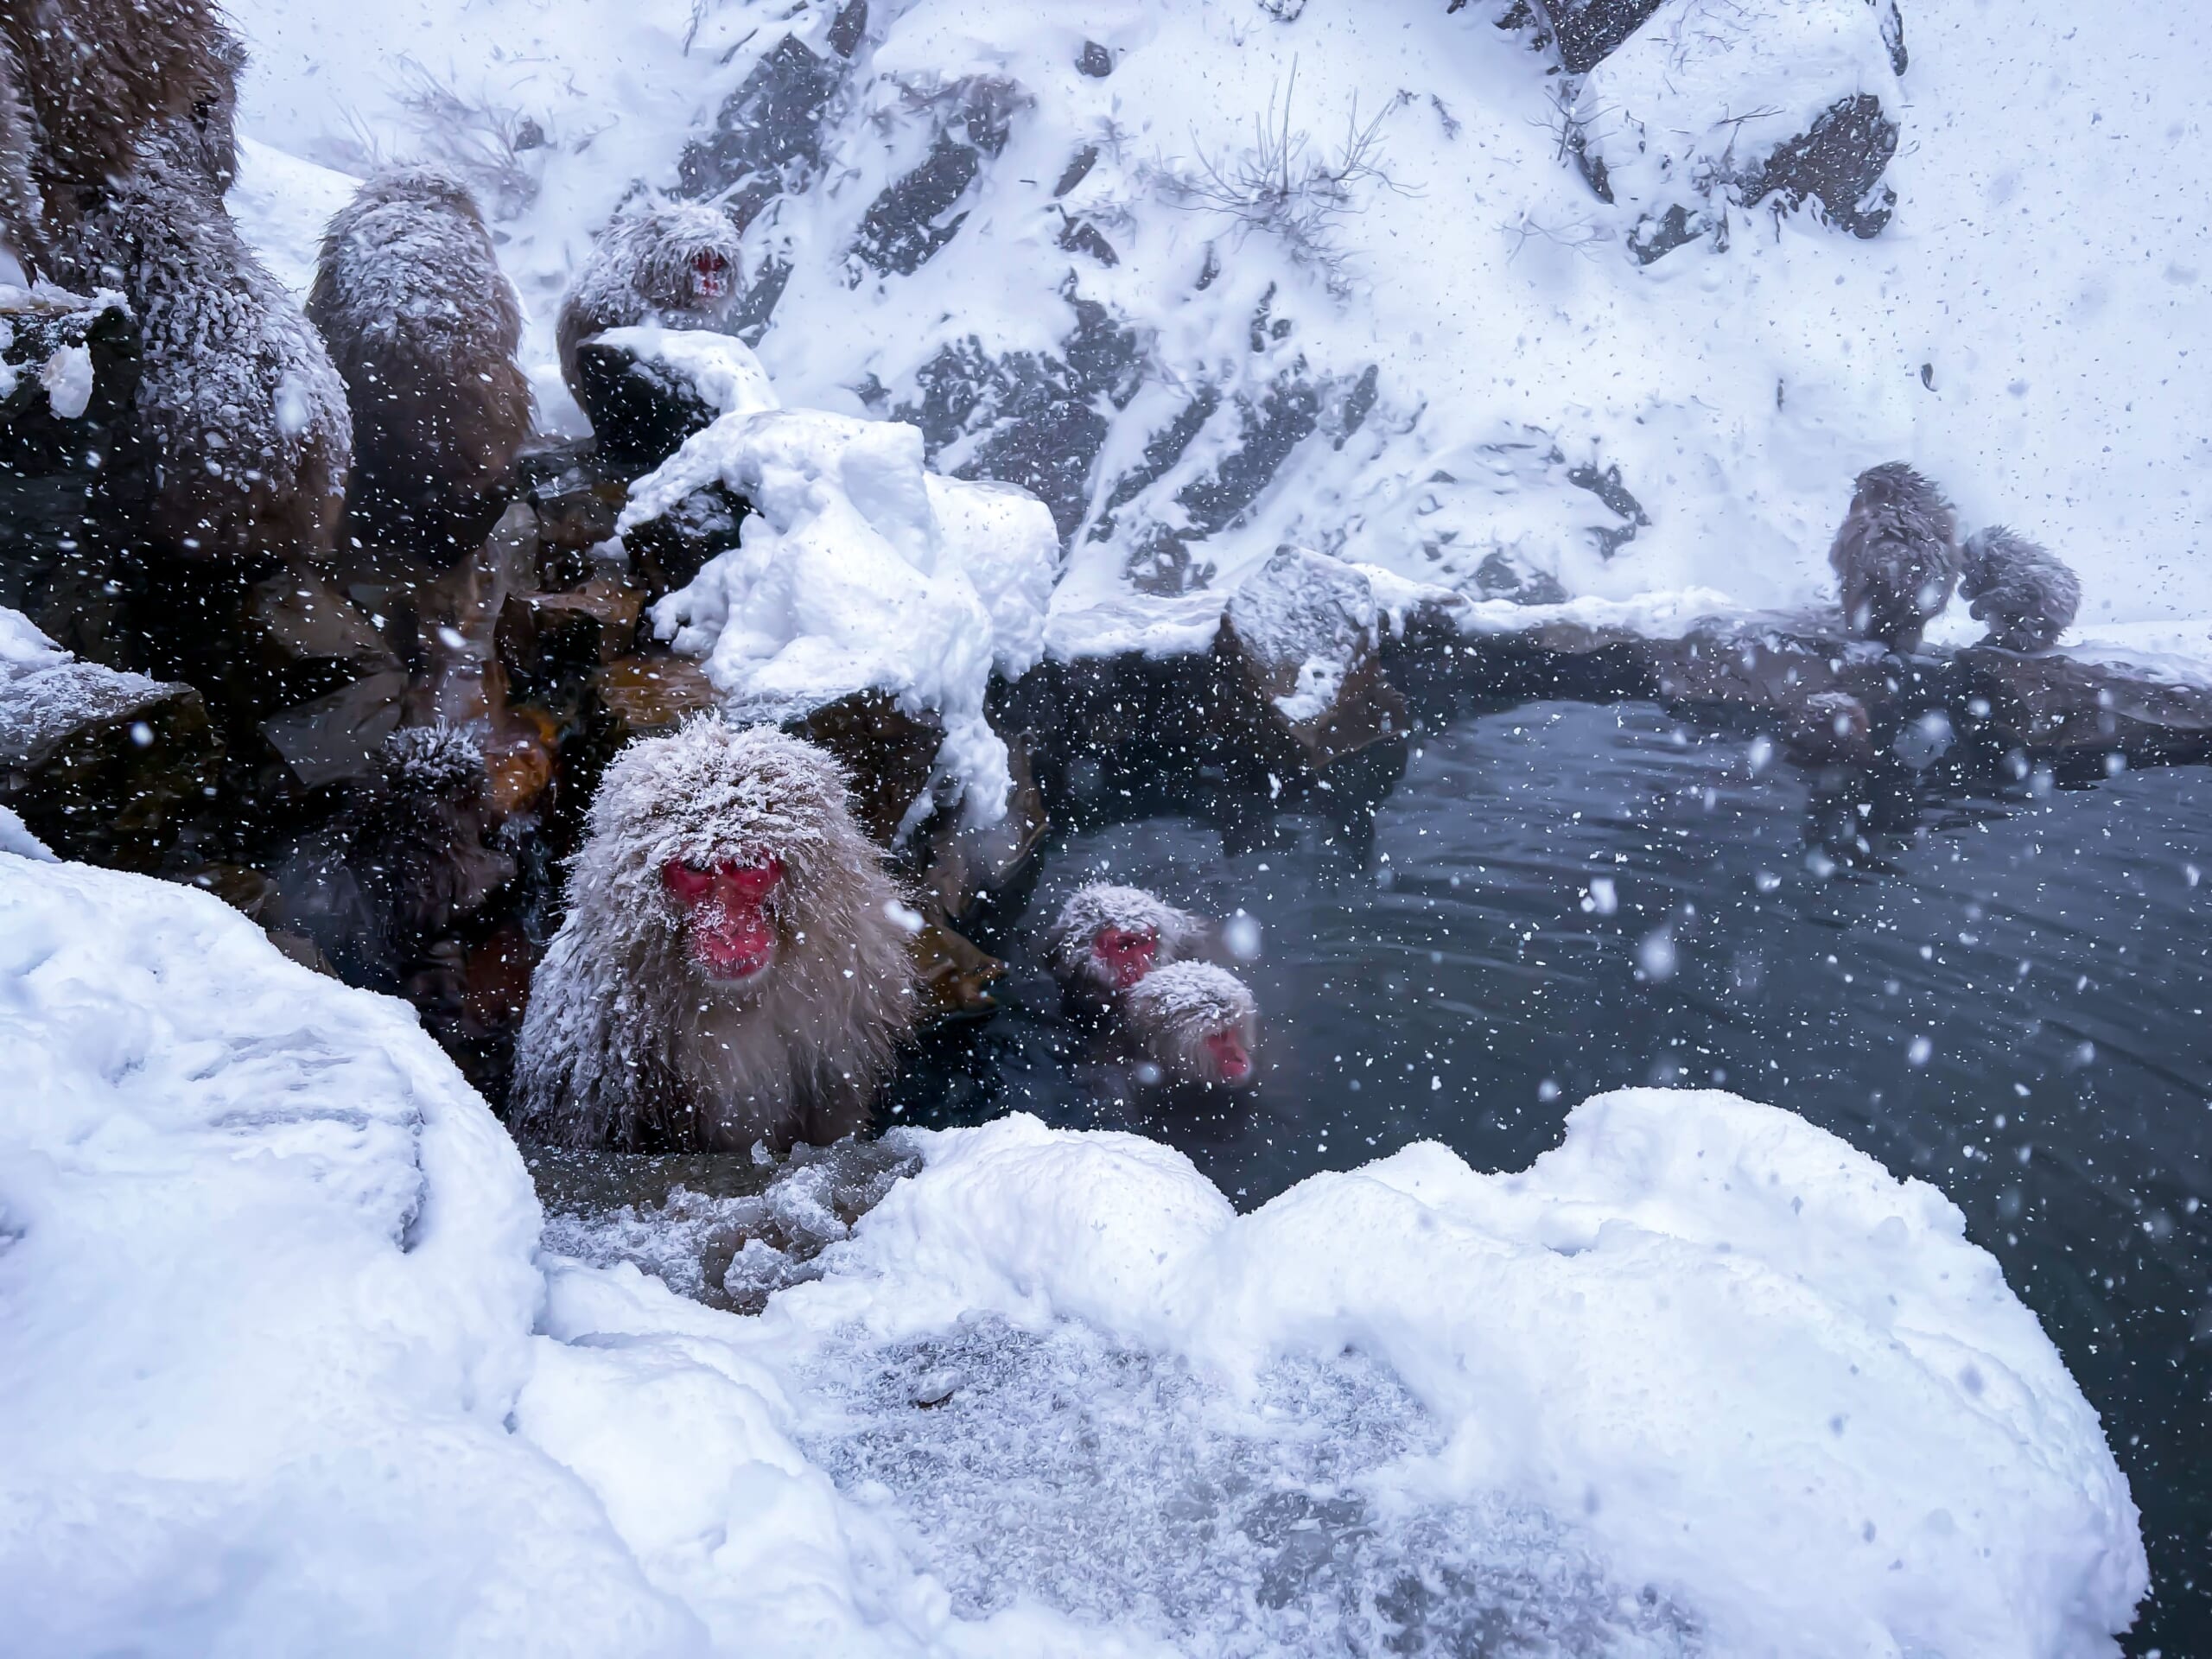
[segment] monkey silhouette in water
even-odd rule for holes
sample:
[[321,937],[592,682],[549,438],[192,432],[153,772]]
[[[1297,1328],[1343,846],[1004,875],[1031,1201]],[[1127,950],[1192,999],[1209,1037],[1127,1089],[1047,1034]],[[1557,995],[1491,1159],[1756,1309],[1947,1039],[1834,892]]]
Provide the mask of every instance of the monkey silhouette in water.
[[738,231],[726,213],[696,203],[674,203],[620,214],[603,232],[564,299],[556,326],[556,345],[565,382],[582,402],[576,353],[584,341],[608,329],[654,322],[672,328],[727,332],[739,296],[741,271]]
[[219,165],[228,137],[179,118],[154,124],[132,153],[127,170],[112,177],[63,238],[61,258],[79,280],[121,289],[142,325],[143,361],[135,405],[158,462],[148,530],[168,550],[192,559],[234,561],[327,556],[342,507],[351,456],[351,425],[342,385],[321,340],[291,297],[246,247],[224,208]]
[[1970,536],[1965,543],[1960,594],[1970,602],[1969,614],[1989,626],[1988,643],[2012,651],[2029,654],[2050,650],[2076,618],[2080,599],[2079,580],[2063,562],[2037,543],[2003,526],[1988,526]]
[[568,914],[537,970],[518,1048],[512,1102],[518,1130],[567,1145],[742,1152],[760,1141],[779,1151],[801,1140],[824,1145],[866,1126],[871,1101],[913,1018],[912,966],[899,897],[877,850],[852,818],[844,771],[825,751],[766,727],[738,729],[710,717],[627,747],[612,763],[589,814],[588,839],[570,868]]
[[1859,475],[1851,507],[1832,544],[1828,559],[1838,577],[1846,622],[1854,635],[1879,641],[1900,654],[1917,650],[1928,623],[1946,607],[1961,564],[1954,510],[1932,482],[1900,461],[1872,467]]
[[1122,995],[1118,1009],[1121,1020],[1141,1054],[1159,1067],[1166,1081],[1240,1090],[1255,1082],[1256,1004],[1249,990],[1233,974],[1211,963],[1187,961],[1166,964],[1145,975]]
[[380,537],[400,537],[441,564],[480,541],[504,504],[503,483],[531,424],[531,391],[516,360],[523,317],[515,291],[499,270],[492,238],[468,187],[448,168],[422,165],[385,171],[370,179],[327,226],[307,309],[345,383],[354,436],[349,507],[362,526]]
[[1092,882],[1070,894],[1044,939],[1052,970],[1071,1008],[1093,1016],[1106,1011],[1154,969],[1194,957],[1205,948],[1208,925],[1199,917],[1176,908],[1142,888]]

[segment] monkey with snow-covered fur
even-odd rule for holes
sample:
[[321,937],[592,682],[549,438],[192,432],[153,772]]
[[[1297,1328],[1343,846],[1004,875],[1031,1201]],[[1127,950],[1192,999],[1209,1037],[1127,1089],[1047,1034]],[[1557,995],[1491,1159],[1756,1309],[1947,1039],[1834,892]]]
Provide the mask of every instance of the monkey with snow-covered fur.
[[1202,918],[1177,908],[1141,888],[1092,882],[1070,894],[1044,939],[1052,972],[1071,1003],[1090,1013],[1101,1012],[1156,968],[1192,957],[1204,948],[1208,931]]
[[1970,602],[1969,615],[1989,625],[1988,643],[2027,654],[2050,650],[2076,617],[2080,599],[2079,580],[2063,562],[2037,543],[2002,526],[1987,526],[1967,538],[1959,593]]
[[1860,474],[1850,509],[1832,544],[1828,559],[1839,579],[1846,622],[1857,636],[1879,641],[1900,654],[1917,649],[1927,625],[1947,605],[1959,568],[1955,511],[1933,483],[1904,463],[1891,461]]
[[721,211],[696,203],[677,202],[621,214],[606,227],[564,299],[556,326],[556,345],[564,379],[581,403],[585,394],[579,378],[577,353],[583,342],[609,329],[652,322],[671,328],[726,332],[739,292],[741,268],[739,232]]
[[149,530],[169,550],[192,558],[234,561],[327,556],[342,506],[351,453],[351,427],[342,385],[321,340],[296,302],[246,247],[224,208],[220,185],[209,175],[204,136],[187,120],[157,124],[66,239],[65,258],[84,281],[122,289],[142,327],[143,360],[135,406],[158,462]]
[[1256,1004],[1249,990],[1233,975],[1216,964],[1185,960],[1156,968],[1122,993],[1119,1007],[1120,1018],[1141,1053],[1159,1067],[1167,1081],[1239,1090],[1256,1081],[1254,1053],[1256,1045]]
[[588,840],[570,867],[569,913],[537,970],[516,1058],[512,1103],[519,1131],[569,1145],[741,1152],[762,1141],[779,1151],[801,1140],[824,1145],[866,1126],[870,1102],[913,1017],[912,967],[899,895],[875,848],[852,818],[844,771],[825,751],[768,727],[736,729],[711,716],[626,748],[611,764],[589,815]]
[[459,549],[479,543],[501,505],[499,488],[531,426],[531,388],[516,359],[523,321],[518,296],[500,270],[490,234],[467,185],[448,168],[418,166],[386,170],[369,179],[327,226],[307,309],[346,385],[353,435],[351,505],[370,526]]

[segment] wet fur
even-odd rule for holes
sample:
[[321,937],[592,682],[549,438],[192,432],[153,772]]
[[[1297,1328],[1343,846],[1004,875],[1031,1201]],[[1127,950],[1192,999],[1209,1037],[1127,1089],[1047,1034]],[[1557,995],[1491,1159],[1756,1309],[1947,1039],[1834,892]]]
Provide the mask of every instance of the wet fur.
[[1851,507],[1832,544],[1828,559],[1839,580],[1846,623],[1857,636],[1880,641],[1900,654],[1918,649],[1927,624],[1947,605],[1960,566],[1955,512],[1933,483],[1904,464],[1892,461],[1861,473]]
[[2037,543],[2002,526],[1987,526],[1968,537],[1965,544],[1960,594],[1970,602],[1970,615],[1989,624],[1989,644],[2027,654],[2050,650],[2076,618],[2080,599],[2079,580],[2063,562]]
[[[823,1145],[866,1126],[870,1102],[913,1017],[912,966],[905,931],[888,909],[899,897],[875,848],[852,819],[843,770],[827,753],[766,727],[738,731],[712,718],[626,748],[610,766],[569,877],[570,910],[537,970],[517,1055],[512,1103],[518,1130],[568,1145],[742,1152],[760,1140],[779,1150],[801,1139]],[[749,858],[766,852],[783,860],[785,876],[767,906],[779,937],[776,963],[760,984],[722,986],[698,972],[684,948],[681,914],[664,890],[659,872],[670,858]]]
[[[741,251],[736,226],[719,210],[690,202],[643,209],[617,217],[603,232],[564,299],[556,327],[556,344],[564,381],[582,401],[576,353],[585,340],[609,329],[655,321],[669,327],[722,331],[736,305],[741,284]],[[720,305],[702,308],[691,291],[691,263],[696,253],[712,251],[727,261],[728,292]]]
[[515,290],[500,271],[490,234],[467,184],[442,168],[418,167],[390,170],[370,180],[327,226],[307,309],[346,385],[354,436],[351,505],[373,530],[407,530],[458,545],[479,540],[503,503],[498,489],[531,428],[531,391],[516,360],[523,319]]
[[[1256,1077],[1256,1003],[1249,989],[1229,971],[1209,963],[1185,962],[1157,969],[1122,995],[1120,1011],[1123,1025],[1141,1052],[1157,1065],[1171,1081],[1233,1088],[1247,1087]],[[1255,1071],[1239,1084],[1224,1083],[1205,1041],[1210,1035],[1233,1029],[1255,1060]]]
[[136,410],[160,462],[148,527],[156,541],[189,558],[240,560],[327,556],[342,505],[351,454],[351,426],[340,382],[321,341],[294,301],[245,245],[209,174],[201,133],[187,121],[155,127],[96,208],[72,227],[63,255],[76,283],[121,288],[143,327],[143,364]]

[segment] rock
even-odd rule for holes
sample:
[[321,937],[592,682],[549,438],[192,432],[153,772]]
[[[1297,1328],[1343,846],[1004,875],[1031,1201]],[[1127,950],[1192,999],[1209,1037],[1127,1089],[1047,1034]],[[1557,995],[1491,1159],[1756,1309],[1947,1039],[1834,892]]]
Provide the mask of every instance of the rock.
[[1634,214],[1628,245],[1645,263],[1707,232],[1726,238],[1728,210],[1772,197],[1789,209],[1816,200],[1827,220],[1867,238],[1886,225],[1895,197],[1880,178],[1897,146],[1901,99],[1882,11],[1861,0],[1669,0],[1586,76],[1567,111],[1567,147],[1598,195]]
[[1049,826],[1043,791],[1038,781],[1035,742],[1027,732],[1005,733],[1013,786],[1004,817],[981,829],[957,821],[935,824],[918,896],[923,913],[933,919],[961,923],[985,898],[1007,889],[1027,873]]
[[1229,602],[1215,647],[1233,706],[1243,711],[1264,763],[1316,775],[1346,755],[1404,736],[1409,729],[1403,700],[1382,675],[1378,612],[1370,580],[1357,568],[1308,550],[1285,546],[1240,586]]
[[641,470],[601,454],[594,440],[540,448],[519,456],[516,464],[524,499],[536,510],[538,520],[540,586],[550,590],[566,588],[585,580],[593,571],[593,550],[608,543],[616,534],[616,521],[627,496],[628,484]]
[[575,589],[558,593],[509,593],[497,626],[497,652],[515,696],[554,708],[580,705],[595,671],[635,647],[644,596],[638,589],[608,576],[595,576]]
[[873,837],[887,847],[913,807],[928,789],[944,730],[934,715],[913,715],[902,709],[888,693],[873,689],[855,692],[783,724],[785,729],[829,751],[845,765],[850,775],[855,817]]
[[1956,662],[1964,677],[1963,710],[1958,723],[1987,745],[2059,757],[2094,758],[2120,753],[2139,761],[2195,760],[2212,753],[2212,686],[2175,680],[2123,663],[2093,661],[2063,653],[2027,655],[1977,645],[1960,652]]
[[918,1016],[923,1024],[988,1018],[997,1011],[997,1001],[988,987],[1004,974],[1004,963],[987,954],[949,926],[932,923],[923,927],[913,938],[912,947],[916,964]]
[[16,812],[32,834],[61,857],[119,868],[149,871],[177,855],[208,810],[221,747],[200,694],[189,685],[165,683],[75,658],[55,647],[14,612],[0,611],[0,804]]
[[720,708],[720,696],[700,665],[687,659],[669,655],[620,657],[596,671],[593,677],[596,716],[603,740],[612,745],[610,753],[636,739],[671,731],[687,718]]
[[741,527],[750,509],[743,499],[718,482],[691,493],[672,509],[626,531],[622,539],[631,559],[633,578],[645,592],[648,604],[692,582],[709,560],[739,545]]
[[411,723],[493,724],[507,702],[505,674],[497,659],[497,638],[508,597],[537,590],[538,564],[537,517],[527,502],[516,502],[507,509],[482,545],[417,594],[422,654],[409,698]]
[[578,397],[602,451],[608,456],[650,468],[674,453],[687,437],[709,425],[719,413],[686,378],[603,336],[585,342],[577,351]]
[[301,569],[252,583],[247,589],[238,625],[237,643],[240,649],[228,701],[263,718],[317,699],[364,680],[404,673],[401,664],[366,615],[321,575]]
[[1573,75],[1588,72],[1630,36],[1660,5],[1662,0],[1534,0],[1553,36],[1562,67]]
[[311,790],[365,774],[385,740],[397,728],[409,684],[406,673],[396,668],[371,673],[321,697],[296,705],[261,722],[258,729],[302,788]]

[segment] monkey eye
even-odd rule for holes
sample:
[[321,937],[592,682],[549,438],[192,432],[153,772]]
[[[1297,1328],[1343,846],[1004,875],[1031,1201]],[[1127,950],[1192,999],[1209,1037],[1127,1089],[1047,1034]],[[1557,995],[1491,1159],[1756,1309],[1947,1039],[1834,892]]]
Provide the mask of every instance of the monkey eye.
[[741,898],[756,903],[764,899],[780,881],[784,874],[784,866],[780,859],[766,855],[746,864],[725,859],[717,866],[717,875]]
[[727,262],[722,256],[711,251],[702,251],[694,256],[693,264],[696,270],[702,276],[716,276],[726,269]]
[[664,887],[672,897],[685,904],[696,904],[704,898],[714,886],[715,874],[711,868],[689,860],[675,859],[664,863],[661,873]]
[[1116,956],[1150,950],[1157,947],[1156,935],[1148,929],[1127,929],[1110,925],[1100,931],[1095,940],[1095,947],[1102,955]]

